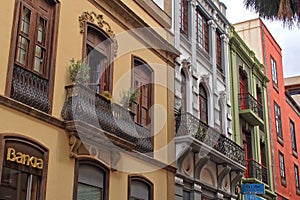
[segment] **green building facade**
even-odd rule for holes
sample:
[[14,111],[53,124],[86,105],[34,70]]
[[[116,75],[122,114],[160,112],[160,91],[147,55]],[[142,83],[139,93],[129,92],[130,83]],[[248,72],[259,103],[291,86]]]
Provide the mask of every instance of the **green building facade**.
[[[265,194],[259,196],[263,199],[275,199],[276,197],[273,188],[272,167],[270,135],[269,132],[267,108],[267,86],[268,78],[264,75],[265,67],[258,60],[255,56],[254,52],[250,50],[233,28],[230,30],[229,53],[230,73],[231,95],[233,128],[233,140],[245,149],[245,163],[246,169],[241,184],[251,183],[264,184],[265,186]],[[240,196],[241,200],[243,197],[241,194]],[[242,193],[240,189],[238,193]]]

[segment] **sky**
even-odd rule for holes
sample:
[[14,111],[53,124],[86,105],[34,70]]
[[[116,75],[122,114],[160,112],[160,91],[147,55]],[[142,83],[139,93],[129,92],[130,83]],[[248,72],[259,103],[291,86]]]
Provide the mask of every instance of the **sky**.
[[[287,29],[289,28],[283,26],[282,22],[265,20],[263,19],[266,26],[282,49],[284,77],[288,77],[293,76],[300,75],[300,28],[296,27],[292,29]],[[243,4],[243,0],[219,0],[226,5],[227,9],[226,13],[228,21],[233,24],[239,22],[245,21],[251,19],[257,18],[258,14],[250,10],[245,9]]]

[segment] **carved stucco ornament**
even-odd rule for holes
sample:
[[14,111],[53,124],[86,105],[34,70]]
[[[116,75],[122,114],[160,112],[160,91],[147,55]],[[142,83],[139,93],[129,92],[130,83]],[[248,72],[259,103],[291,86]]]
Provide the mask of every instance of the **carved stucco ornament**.
[[116,37],[110,26],[108,22],[107,22],[103,19],[103,15],[99,14],[97,14],[94,12],[89,12],[85,11],[79,18],[80,33],[84,33],[85,31],[85,26],[86,22],[88,22],[94,24],[106,33],[110,38],[113,42],[113,48],[115,57],[117,54],[118,44],[116,38]]

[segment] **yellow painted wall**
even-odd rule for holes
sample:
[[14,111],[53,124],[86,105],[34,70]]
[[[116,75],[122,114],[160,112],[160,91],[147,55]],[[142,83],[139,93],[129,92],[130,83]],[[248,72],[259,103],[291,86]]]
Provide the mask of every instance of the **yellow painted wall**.
[[56,127],[43,122],[27,115],[6,107],[1,105],[0,106],[0,134],[11,133],[17,134],[28,137],[41,143],[49,149],[49,159],[47,175],[47,180],[46,199],[71,199],[73,190],[74,164],[74,159],[69,159],[69,152],[68,137],[64,130],[60,129]]
[[4,93],[7,74],[8,63],[8,59],[10,47],[10,42],[12,25],[13,21],[14,5],[14,1],[1,1],[0,4],[0,25],[1,23],[0,30],[0,35],[1,33],[0,42],[1,47],[0,56],[0,95],[3,95]]
[[[127,90],[131,85],[131,69],[132,55],[138,56],[147,62],[151,66],[154,71],[154,82],[159,84],[154,87],[155,96],[154,97],[154,123],[155,137],[154,142],[155,150],[160,150],[160,152],[155,152],[154,157],[163,162],[167,162],[167,152],[164,148],[168,143],[168,138],[167,133],[174,134],[174,126],[167,126],[168,108],[168,83],[168,74],[173,75],[164,60],[160,58],[152,51],[144,47],[142,43],[134,38],[133,35],[128,35],[124,29],[114,21],[107,16],[88,1],[78,0],[60,0],[59,27],[57,45],[57,50],[52,115],[57,118],[61,119],[61,111],[65,101],[65,86],[71,84],[69,79],[68,68],[70,58],[82,59],[83,40],[83,36],[80,32],[78,17],[85,11],[94,11],[95,13],[104,15],[104,20],[109,23],[116,36],[122,38],[118,40],[119,49],[118,50],[119,54],[114,64],[113,99],[118,102],[121,90]],[[72,199],[74,175],[74,159],[69,158],[69,147],[68,134],[63,130],[30,116],[6,107],[0,104],[0,134],[7,133],[14,133],[26,136],[38,141],[49,149],[49,164],[47,176],[47,180],[46,199],[65,200]],[[1,35],[0,40],[1,47],[0,60],[0,95],[4,95],[4,91],[6,82],[11,33],[14,9],[14,0],[10,1],[0,1],[0,22],[1,26],[0,31]],[[168,191],[167,181],[170,180],[174,181],[174,173],[168,173],[165,169],[151,168],[150,164],[135,158],[123,156],[119,164],[124,165],[142,166],[142,169],[150,168],[148,173],[143,173],[154,185],[154,200],[170,199],[167,195]],[[110,173],[110,199],[115,200],[127,199],[127,192],[128,174],[134,173],[116,171]],[[137,12],[144,12],[131,1],[127,4]],[[158,24],[148,16],[144,16],[146,21],[153,25]],[[136,50],[132,52],[125,48],[133,49],[133,45]],[[169,112],[173,113],[173,108],[169,108]],[[172,190],[169,185],[169,191],[174,191]],[[125,82],[118,82],[122,79]],[[124,79],[124,74],[128,75]]]

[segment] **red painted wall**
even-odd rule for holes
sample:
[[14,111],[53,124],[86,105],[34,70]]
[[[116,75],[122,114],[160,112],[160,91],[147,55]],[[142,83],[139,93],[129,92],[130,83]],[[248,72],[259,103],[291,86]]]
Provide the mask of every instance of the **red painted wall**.
[[[264,52],[265,60],[265,65],[267,69],[267,74],[270,80],[268,87],[269,93],[269,111],[271,123],[270,131],[272,132],[272,142],[274,146],[274,155],[273,159],[274,170],[276,170],[272,173],[276,176],[275,185],[275,190],[278,196],[279,200],[281,199],[280,196],[284,197],[287,199],[293,200],[300,199],[300,196],[296,194],[296,188],[294,170],[294,162],[298,167],[300,171],[300,163],[298,158],[292,154],[292,143],[290,129],[290,118],[294,122],[295,126],[298,153],[300,159],[300,135],[299,135],[297,139],[297,134],[300,134],[300,122],[300,118],[292,108],[286,101],[286,99],[283,74],[281,49],[266,27],[265,27],[261,21],[261,32],[262,44],[266,45],[262,47]],[[274,107],[274,101],[280,106],[282,126],[283,142],[282,144],[278,141],[276,131]],[[286,181],[286,186],[281,185],[281,181],[279,163],[279,153],[278,151],[282,152],[284,156],[285,167]],[[271,55],[276,62],[277,66],[278,90],[273,85],[272,80]]]

